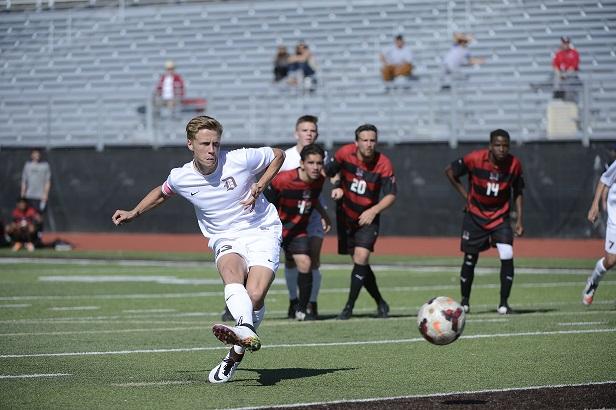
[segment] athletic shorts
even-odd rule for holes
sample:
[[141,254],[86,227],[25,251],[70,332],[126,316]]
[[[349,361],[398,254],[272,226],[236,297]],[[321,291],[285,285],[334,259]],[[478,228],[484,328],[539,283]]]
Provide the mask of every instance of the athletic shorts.
[[605,247],[605,251],[608,253],[612,254],[616,254],[616,226],[612,225],[608,223],[606,228]]
[[279,266],[280,250],[282,230],[281,225],[271,225],[271,226],[231,233],[216,235],[211,238],[208,245],[214,251],[216,263],[221,256],[231,253],[236,253],[244,259],[248,269],[254,266],[262,266],[271,269],[275,274]]
[[302,254],[306,255],[310,255],[310,241],[308,235],[302,235],[300,236],[296,236],[288,239],[283,240],[282,245],[283,251],[284,249],[286,259],[292,259],[292,255]]
[[360,247],[365,248],[373,252],[375,244],[379,234],[379,224],[371,224],[358,227],[345,227],[341,230],[338,226],[338,254],[347,254],[352,255],[355,247]]
[[509,218],[506,218],[503,223],[491,229],[486,229],[477,223],[469,212],[465,212],[462,226],[461,243],[460,247],[462,252],[467,253],[478,253],[493,247],[498,243],[513,245],[513,231]]
[[317,210],[313,210],[310,216],[309,223],[308,222],[307,232],[309,237],[318,237],[322,239],[324,236],[324,232],[321,221],[321,214]]

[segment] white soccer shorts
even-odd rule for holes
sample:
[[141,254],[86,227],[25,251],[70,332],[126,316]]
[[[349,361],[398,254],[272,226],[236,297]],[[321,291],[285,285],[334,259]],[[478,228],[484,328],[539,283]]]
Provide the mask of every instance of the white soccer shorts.
[[246,263],[248,270],[253,266],[263,266],[272,270],[275,274],[279,266],[280,248],[282,237],[282,229],[281,225],[272,225],[244,231],[217,235],[211,238],[209,242],[210,248],[214,251],[216,264],[221,256],[230,253],[236,253],[240,255]]
[[605,251],[608,253],[612,254],[616,254],[616,226],[612,225],[608,223],[606,228],[605,247]]

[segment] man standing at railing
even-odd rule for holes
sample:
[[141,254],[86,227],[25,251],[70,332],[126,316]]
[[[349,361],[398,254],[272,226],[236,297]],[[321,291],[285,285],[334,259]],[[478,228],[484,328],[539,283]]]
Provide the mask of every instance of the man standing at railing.
[[563,36],[561,39],[560,49],[555,55],[552,61],[552,66],[554,70],[554,98],[559,98],[566,101],[577,102],[577,90],[581,85],[578,75],[580,59],[578,51],[573,46],[569,37]]

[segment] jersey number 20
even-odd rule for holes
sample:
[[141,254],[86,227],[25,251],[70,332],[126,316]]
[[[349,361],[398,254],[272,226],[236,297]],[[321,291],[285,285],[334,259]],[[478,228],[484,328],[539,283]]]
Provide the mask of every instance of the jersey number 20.
[[360,195],[364,194],[366,190],[366,182],[363,180],[359,180],[355,178],[354,178],[349,189],[353,192]]

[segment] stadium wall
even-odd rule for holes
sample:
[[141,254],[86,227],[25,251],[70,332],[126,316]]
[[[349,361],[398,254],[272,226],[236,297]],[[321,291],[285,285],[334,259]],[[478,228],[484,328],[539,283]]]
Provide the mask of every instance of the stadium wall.
[[[164,181],[170,169],[191,160],[190,152],[185,147],[171,147],[155,149],[148,147],[108,148],[101,152],[88,148],[56,149],[44,153],[52,168],[52,187],[47,218],[47,230],[67,232],[114,232],[111,216],[117,208],[130,209],[151,189]],[[594,186],[608,158],[608,143],[594,144],[585,149],[579,142],[551,142],[513,145],[512,152],[522,160],[526,183],[524,220],[528,237],[555,237],[580,238],[599,235],[586,220],[585,216],[592,197]],[[443,171],[448,163],[471,150],[481,148],[487,144],[463,144],[452,150],[447,144],[428,144],[404,144],[382,147],[382,151],[390,157],[395,167],[399,189],[398,201],[382,219],[381,233],[385,235],[440,236],[458,236],[464,203],[449,185]],[[169,201],[154,212],[147,214],[124,230],[134,232],[165,233],[194,233],[198,231],[192,206],[186,201],[180,199]],[[29,149],[0,150],[0,170],[3,182],[0,188],[0,203],[3,221],[8,221],[18,195],[22,168],[29,155]],[[334,209],[328,199],[329,208]]]

